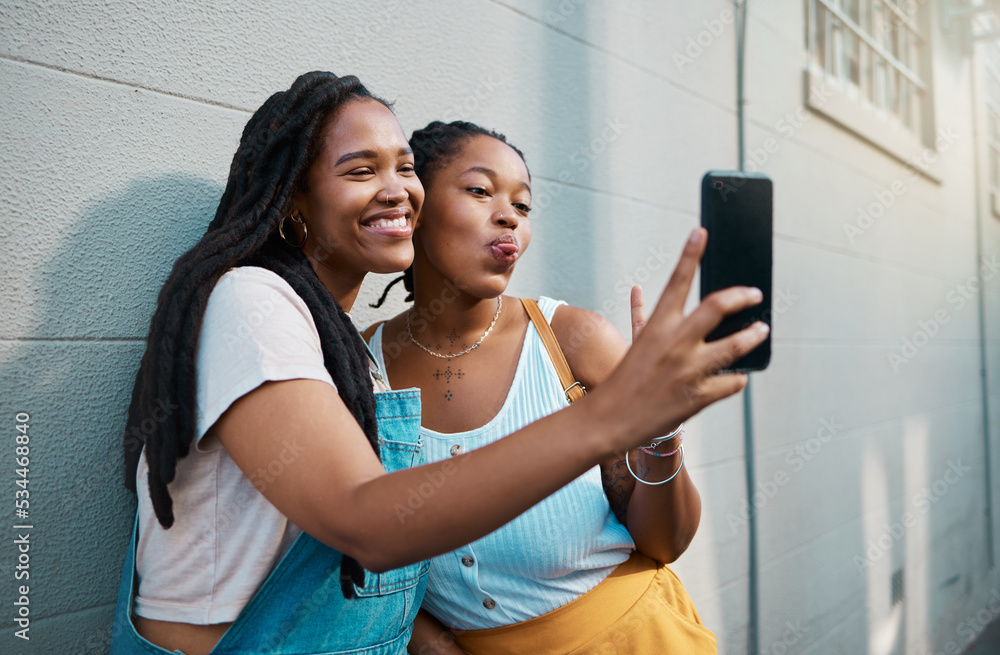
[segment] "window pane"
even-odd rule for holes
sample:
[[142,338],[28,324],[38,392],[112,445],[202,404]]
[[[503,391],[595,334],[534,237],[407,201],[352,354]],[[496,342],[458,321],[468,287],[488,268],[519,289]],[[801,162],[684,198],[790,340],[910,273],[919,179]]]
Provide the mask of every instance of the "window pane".
[[922,104],[925,100],[919,75],[922,38],[916,30],[916,13],[922,5],[903,0],[808,0],[809,16],[808,34],[812,60],[832,77],[841,81],[844,92],[864,105],[878,109],[882,119],[900,123],[918,135],[921,131]]
[[845,57],[846,63],[845,68],[845,72],[850,80],[855,84],[860,84],[860,41],[854,33],[845,28]]
[[823,70],[830,70],[826,55],[828,50],[827,27],[828,18],[826,10],[818,0],[813,0],[814,31],[813,36],[814,50],[813,55],[815,60]]

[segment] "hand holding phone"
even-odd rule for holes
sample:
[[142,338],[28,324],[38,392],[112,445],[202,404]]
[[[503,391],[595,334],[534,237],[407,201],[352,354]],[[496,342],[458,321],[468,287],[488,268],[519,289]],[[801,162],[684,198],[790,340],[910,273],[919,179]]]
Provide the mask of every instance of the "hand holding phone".
[[[700,293],[702,299],[714,291],[734,286],[753,286],[763,291],[762,303],[726,317],[707,337],[705,341],[713,341],[741,330],[759,320],[771,326],[771,313],[773,241],[773,183],[766,175],[759,173],[713,170],[704,175],[701,188],[701,223],[708,233],[707,245],[701,262]],[[742,372],[764,370],[770,361],[771,335],[751,352],[725,367],[721,372]]]

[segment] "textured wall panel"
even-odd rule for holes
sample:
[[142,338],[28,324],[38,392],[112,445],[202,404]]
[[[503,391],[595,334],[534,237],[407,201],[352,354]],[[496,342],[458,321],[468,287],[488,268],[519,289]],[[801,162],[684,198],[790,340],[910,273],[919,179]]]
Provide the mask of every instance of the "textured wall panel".
[[[352,3],[337,1],[175,3],[74,0],[68,3],[20,2],[0,5],[0,110],[9,128],[0,133],[0,255],[6,263],[0,293],[0,420],[24,410],[33,416],[32,476],[38,483],[37,576],[33,652],[103,652],[132,504],[119,485],[117,442],[156,293],[175,258],[200,236],[217,203],[240,132],[252,109],[307,69],[352,72],[394,105],[406,133],[434,119],[470,119],[506,133],[526,154],[534,183],[534,240],[514,279],[512,293],[552,295],[607,314],[624,333],[628,331],[627,286],[642,281],[651,308],[689,229],[698,223],[698,182],[704,170],[737,166],[735,35],[727,0],[698,3],[592,0]],[[990,594],[983,519],[984,469],[979,463],[863,576],[851,558],[954,458],[983,456],[978,310],[972,297],[960,308],[946,295],[977,272],[970,69],[948,36],[933,28],[936,125],[959,136],[940,156],[938,182],[909,176],[904,166],[815,113],[793,123],[803,104],[803,2],[780,3],[751,3],[747,40],[747,157],[775,179],[776,289],[774,356],[770,370],[754,376],[754,419],[759,483],[785,471],[790,480],[761,506],[761,647],[764,652],[889,652],[898,639],[939,649]],[[693,546],[676,565],[725,654],[745,653],[747,621],[747,530],[738,517],[746,502],[741,400],[734,397],[689,422],[691,465],[706,509]],[[1000,323],[999,276],[985,283],[989,414],[994,437],[1000,424],[996,328]],[[381,311],[366,307],[392,276],[372,276],[351,313],[360,326],[404,309],[399,289]],[[887,358],[940,309],[952,319],[895,372]],[[786,458],[820,431],[826,419],[844,427],[797,472]],[[902,179],[907,187],[863,233],[850,239],[845,228]],[[902,610],[888,603],[888,575],[903,566],[908,597]],[[985,214],[983,253],[1000,254],[1000,222]],[[993,499],[999,484],[1000,448],[993,448]],[[1,483],[6,499],[14,491],[11,478]]]
[[0,96],[0,109],[12,126],[0,136],[0,149],[9,154],[0,161],[0,201],[4,215],[0,250],[7,261],[16,262],[0,291],[0,338],[144,338],[156,295],[176,257],[198,240],[214,212],[246,114],[111,83],[94,81],[33,66],[0,60],[0,83],[19,92]]
[[[134,514],[135,499],[123,488],[121,442],[131,385],[143,346],[142,342],[0,341],[0,415],[4,422],[3,457],[7,473],[0,486],[12,516],[16,487],[13,460],[14,417],[21,412],[29,414],[29,504],[26,523],[31,525],[28,576],[29,593],[32,624],[30,645],[39,653],[71,652],[54,645],[77,643],[97,627],[93,621],[109,621],[125,549]],[[9,538],[0,554],[4,569],[12,573],[17,553]],[[23,643],[6,628],[0,636],[0,651],[12,652]],[[14,581],[10,579],[3,596],[13,602]],[[62,618],[46,625],[45,619]],[[50,650],[37,644],[53,644]],[[101,652],[95,649],[80,652]]]

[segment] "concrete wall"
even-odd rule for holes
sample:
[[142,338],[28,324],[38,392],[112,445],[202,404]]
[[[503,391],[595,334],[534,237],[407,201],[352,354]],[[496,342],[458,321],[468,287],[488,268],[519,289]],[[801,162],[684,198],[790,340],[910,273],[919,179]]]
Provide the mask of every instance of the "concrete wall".
[[[534,243],[515,276],[513,294],[550,295],[607,313],[625,333],[628,327],[628,286],[643,281],[652,303],[699,212],[698,181],[706,169],[738,167],[735,41],[731,2],[586,1],[296,2],[134,3],[76,0],[60,3],[24,2],[0,5],[0,110],[0,249],[4,272],[0,295],[0,416],[6,423],[2,458],[13,471],[15,414],[30,413],[31,642],[14,639],[15,545],[0,546],[2,652],[103,653],[134,502],[121,488],[119,438],[155,295],[174,259],[197,239],[213,212],[240,132],[254,107],[308,69],[355,73],[375,92],[396,102],[397,115],[408,132],[434,119],[463,118],[498,128],[525,151],[535,180]],[[759,512],[760,650],[766,653],[935,653],[978,632],[997,582],[988,554],[986,465],[993,466],[991,498],[998,498],[1000,404],[997,279],[985,280],[982,322],[976,295],[960,305],[953,296],[979,275],[977,256],[994,257],[1000,246],[986,179],[982,99],[993,85],[931,16],[935,126],[950,135],[930,176],[911,176],[903,164],[816,113],[791,123],[786,116],[804,106],[804,2],[750,2],[747,36],[746,156],[767,148],[755,164],[775,179],[775,278],[774,355],[770,369],[753,377],[752,406],[758,493],[748,500],[744,482],[742,399],[720,403],[689,423],[688,464],[705,500],[702,524],[695,542],[676,566],[725,654],[746,653],[749,614],[747,504]],[[371,280],[353,312],[361,324],[402,309],[400,292],[378,313],[365,306],[386,280]],[[879,201],[885,210],[859,235],[844,230]],[[935,332],[902,363],[889,359],[922,331]],[[895,570],[903,571],[904,601],[892,605],[889,580]],[[980,349],[986,352],[988,412],[984,410]],[[15,498],[15,473],[0,481],[3,498]],[[984,419],[988,419],[991,458],[985,458]]]
[[[754,405],[759,480],[767,481],[786,474],[790,481],[761,507],[761,607],[765,620],[760,645],[776,652],[789,623],[808,628],[790,652],[817,653],[888,653],[935,652],[957,638],[953,630],[966,614],[982,607],[994,582],[989,572],[984,518],[985,481],[979,319],[975,296],[952,303],[956,288],[977,275],[974,149],[969,64],[934,21],[927,35],[934,56],[930,77],[937,131],[943,134],[930,179],[822,117],[813,115],[787,140],[778,125],[785,112],[802,102],[802,3],[757,5],[749,30],[749,144],[773,137],[783,146],[764,166],[776,181],[776,285],[797,299],[776,321],[778,354],[772,367],[756,379]],[[891,603],[891,577],[902,570],[904,601]]]

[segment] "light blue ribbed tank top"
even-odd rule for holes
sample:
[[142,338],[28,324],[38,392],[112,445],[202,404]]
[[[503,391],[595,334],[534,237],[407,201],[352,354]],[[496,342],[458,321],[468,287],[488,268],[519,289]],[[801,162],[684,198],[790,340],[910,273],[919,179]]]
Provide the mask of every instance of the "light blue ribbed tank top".
[[[613,515],[603,488],[599,467],[595,467],[509,523],[470,545],[432,559],[424,607],[449,627],[467,630],[490,628],[527,620],[561,607],[596,586],[630,555],[635,546],[626,528]],[[450,435],[420,428],[427,463],[449,458],[452,447],[458,444],[465,453],[493,442],[567,405],[559,379],[537,330],[529,325],[511,387],[502,409],[489,423],[477,429]],[[371,347],[381,371],[386,371],[381,344],[382,326],[373,335]],[[549,322],[558,306],[566,303],[542,297],[538,304]],[[488,502],[492,490],[483,487],[481,495]]]

